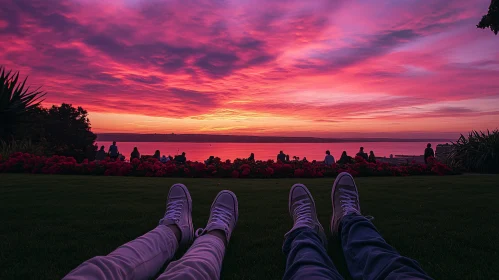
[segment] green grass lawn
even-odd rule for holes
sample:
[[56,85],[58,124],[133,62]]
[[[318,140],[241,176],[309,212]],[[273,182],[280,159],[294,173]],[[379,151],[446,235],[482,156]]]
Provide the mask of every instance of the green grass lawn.
[[[283,236],[292,225],[288,212],[288,190],[297,179],[246,180],[238,179],[184,179],[115,177],[27,175],[23,174],[0,174],[0,279],[59,279],[82,262],[96,255],[105,255],[120,245],[141,235],[154,228],[164,212],[166,195],[170,185],[180,181],[188,186],[193,199],[193,215],[195,227],[205,227],[211,203],[217,192],[223,189],[230,189],[238,195],[240,217],[225,257],[222,275],[223,279],[280,279],[285,269],[285,257],[281,251]],[[444,177],[405,177],[357,178],[363,214],[375,216],[374,223],[387,241],[403,254],[416,259],[429,274],[437,279],[499,279],[499,175],[463,175]],[[308,186],[315,198],[321,223],[328,229],[331,209],[330,194],[333,179],[301,179]],[[347,275],[338,240],[330,240],[329,252],[342,274]]]

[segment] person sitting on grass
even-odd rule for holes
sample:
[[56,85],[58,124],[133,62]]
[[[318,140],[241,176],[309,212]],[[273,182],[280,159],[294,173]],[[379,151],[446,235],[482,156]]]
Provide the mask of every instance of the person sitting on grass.
[[152,157],[158,160],[159,162],[161,158],[161,154],[159,150],[156,150],[153,156]]
[[375,163],[376,163],[376,158],[373,151],[370,151],[368,159],[368,162]]
[[116,141],[114,141],[112,145],[109,148],[109,152],[108,150],[109,155],[112,160],[116,160],[118,158],[119,154],[118,148],[116,144]]
[[431,143],[429,143],[428,142],[427,147],[424,152],[424,160],[426,165],[428,162],[428,158],[430,157],[434,157],[435,155],[434,151],[431,146]]
[[335,159],[334,158],[331,154],[329,150],[327,150],[326,153],[325,160],[324,158],[324,163],[327,165],[331,165],[335,163]]
[[162,164],[163,163],[166,163],[170,161],[170,157],[168,155],[168,157],[164,155],[163,155],[160,160]]
[[[181,184],[174,184],[169,191],[166,202],[166,212],[156,228],[118,248],[106,256],[97,256],[86,261],[67,274],[63,279],[150,279],[159,273],[162,267],[166,264],[166,270],[156,279],[194,279],[198,280],[219,279],[224,255],[238,220],[238,199],[232,191],[224,190],[217,195],[211,207],[207,227],[194,230],[192,214],[193,203],[187,187]],[[402,256],[384,240],[372,222],[372,218],[361,214],[358,191],[354,179],[350,174],[344,172],[339,174],[334,182],[330,193],[332,212],[329,229],[331,234],[340,240],[349,274],[352,279],[431,279],[415,260]],[[293,226],[284,236],[283,252],[287,259],[283,279],[343,279],[326,251],[328,236],[317,218],[318,214],[313,197],[309,189],[304,184],[295,184],[290,188],[288,205],[289,213],[293,221]],[[178,260],[171,262],[180,247],[190,246],[189,250]]]
[[105,147],[103,146],[101,146],[100,150],[97,151],[95,158],[95,160],[100,161],[105,159],[106,157]]
[[249,162],[255,162],[255,158],[254,153],[251,153],[249,158],[248,159]]
[[368,161],[368,157],[367,153],[364,152],[364,147],[360,147],[360,149],[358,153],[355,155],[360,157],[362,158],[366,161]]
[[277,156],[277,161],[286,162],[286,156],[283,152],[282,149]]
[[343,151],[339,161],[336,163],[341,164],[348,164],[353,162],[353,161],[352,157],[348,156],[346,151]]
[[140,154],[137,147],[134,147],[133,151],[132,152],[130,157],[130,161],[132,161],[134,159],[140,159]]

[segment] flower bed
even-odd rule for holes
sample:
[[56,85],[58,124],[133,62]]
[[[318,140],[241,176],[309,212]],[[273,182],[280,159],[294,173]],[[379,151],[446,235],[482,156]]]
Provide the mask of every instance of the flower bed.
[[449,175],[456,174],[451,168],[432,159],[429,164],[423,164],[413,163],[405,165],[394,165],[386,163],[369,163],[358,156],[353,163],[342,165],[335,164],[328,166],[321,162],[307,162],[295,161],[287,163],[275,162],[271,160],[251,162],[245,160],[225,161],[216,158],[213,164],[208,165],[198,162],[187,162],[183,165],[172,162],[162,163],[153,158],[140,160],[136,158],[130,162],[115,161],[107,160],[90,162],[86,160],[81,163],[70,157],[58,156],[45,157],[22,153],[15,153],[7,159],[0,159],[0,172],[7,173],[61,174],[99,175],[112,176],[136,176],[159,177],[197,177],[234,178],[282,178],[295,177],[299,178],[334,177],[343,172],[348,172],[354,176],[397,176],[420,175]]

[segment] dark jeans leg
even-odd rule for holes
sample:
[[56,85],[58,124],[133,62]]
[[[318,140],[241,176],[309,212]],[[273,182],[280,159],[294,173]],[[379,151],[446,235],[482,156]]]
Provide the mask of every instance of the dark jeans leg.
[[340,236],[345,258],[350,273],[353,279],[432,279],[422,269],[416,261],[406,257],[401,256],[395,249],[386,243],[374,226],[369,220],[362,216],[356,215],[348,215],[343,218],[340,225]]
[[287,235],[286,239],[283,246],[283,253],[287,256],[286,269],[283,279],[343,279],[343,277],[339,274],[332,261],[327,254],[326,249],[322,243],[320,238],[316,232],[308,228],[298,228]]

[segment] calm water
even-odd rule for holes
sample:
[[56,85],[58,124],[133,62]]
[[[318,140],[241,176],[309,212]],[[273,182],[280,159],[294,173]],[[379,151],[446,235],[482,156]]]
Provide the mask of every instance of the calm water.
[[[325,150],[330,150],[337,161],[344,149],[349,155],[354,156],[358,151],[360,146],[364,146],[366,152],[373,150],[376,156],[380,157],[392,155],[422,155],[426,146],[427,142],[413,142],[409,143],[399,142],[346,143],[211,143],[149,142],[118,142],[117,145],[120,152],[125,155],[128,159],[134,147],[138,147],[139,151],[142,155],[152,155],[155,150],[160,150],[162,155],[164,154],[173,156],[185,152],[188,160],[197,161],[205,160],[211,155],[219,157],[224,160],[227,159],[244,158],[249,156],[253,152],[257,160],[276,159],[276,155],[282,150],[291,157],[297,156],[301,159],[306,156],[308,160],[324,160]],[[100,141],[97,142],[99,146],[104,145],[107,151],[112,142]],[[432,143],[433,147],[441,143]]]

